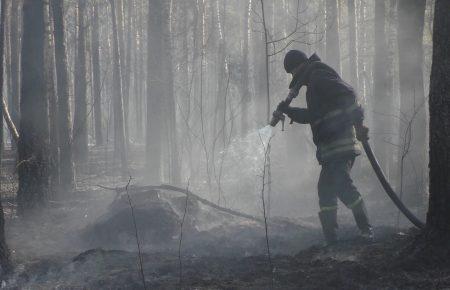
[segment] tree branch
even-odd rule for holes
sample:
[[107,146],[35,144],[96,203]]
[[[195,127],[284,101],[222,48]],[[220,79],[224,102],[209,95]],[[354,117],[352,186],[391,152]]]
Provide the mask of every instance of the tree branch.
[[16,143],[19,141],[19,137],[20,137],[16,126],[15,125],[10,115],[8,108],[4,99],[5,98],[2,98],[3,116],[6,122],[11,134],[13,138]]

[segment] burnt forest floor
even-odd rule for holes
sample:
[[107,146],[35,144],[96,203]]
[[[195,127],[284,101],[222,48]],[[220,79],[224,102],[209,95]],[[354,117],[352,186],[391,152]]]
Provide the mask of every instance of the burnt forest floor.
[[418,231],[413,229],[400,231],[393,226],[381,226],[383,222],[374,222],[376,238],[372,244],[359,240],[352,220],[347,216],[340,218],[340,244],[331,248],[322,248],[322,234],[316,217],[305,217],[297,220],[273,217],[269,222],[270,261],[268,257],[263,223],[216,212],[196,202],[189,203],[181,240],[180,220],[183,215],[183,199],[173,193],[163,192],[153,195],[130,192],[130,196],[135,203],[135,220],[140,238],[141,255],[138,254],[135,235],[126,196],[118,197],[115,193],[95,186],[101,184],[113,187],[125,184],[127,179],[118,178],[116,174],[108,174],[107,166],[94,161],[98,168],[91,168],[79,177],[77,191],[67,196],[51,198],[45,212],[25,221],[16,217],[13,193],[16,187],[13,175],[3,177],[4,191],[4,201],[6,220],[6,235],[16,269],[0,286],[4,289],[144,289],[139,263],[140,256],[146,289],[450,289],[450,264],[437,266],[423,263],[419,260],[405,263],[404,254],[401,259],[399,254],[414,241]]
[[[312,246],[293,255],[273,255],[272,260],[272,275],[270,270],[267,255],[257,255],[248,257],[212,255],[204,256],[182,255],[182,272],[180,280],[179,256],[174,252],[146,252],[142,254],[144,275],[147,289],[448,289],[450,285],[450,268],[427,268],[420,264],[406,265],[398,262],[397,255],[411,239],[411,235],[390,234],[371,244],[361,243],[356,240],[343,242],[331,249],[324,249],[318,246]],[[8,283],[6,288],[29,289],[143,289],[136,252],[119,250],[108,250],[97,248],[78,254],[53,255],[23,262]]]

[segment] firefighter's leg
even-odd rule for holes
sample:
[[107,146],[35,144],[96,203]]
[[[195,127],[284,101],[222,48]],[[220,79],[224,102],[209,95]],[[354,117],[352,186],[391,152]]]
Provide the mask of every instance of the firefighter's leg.
[[336,231],[338,226],[337,223],[337,199],[336,194],[335,187],[332,182],[332,173],[328,165],[323,165],[322,170],[320,174],[318,185],[319,202],[320,208],[319,216],[322,227],[325,240],[327,245],[332,245],[337,242],[337,238]]
[[370,224],[367,212],[364,202],[358,190],[354,185],[352,180],[350,174],[354,159],[350,159],[342,162],[336,169],[336,174],[340,175],[336,178],[339,179],[338,184],[339,189],[338,192],[338,196],[343,203],[350,209],[351,209],[357,225],[361,232],[363,237],[371,239],[373,238],[373,233],[372,228]]
[[361,201],[356,205],[352,208],[352,211],[356,222],[359,229],[360,229],[362,237],[367,238],[365,239],[373,240],[374,236],[373,231],[368,218],[367,210],[365,206],[364,202],[361,198]]

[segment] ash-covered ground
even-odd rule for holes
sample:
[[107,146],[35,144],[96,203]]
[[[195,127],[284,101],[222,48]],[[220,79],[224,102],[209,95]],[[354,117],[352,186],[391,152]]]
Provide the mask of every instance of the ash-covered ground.
[[[78,182],[78,190],[68,195],[52,198],[45,210],[29,219],[20,219],[15,216],[13,203],[6,203],[7,237],[16,271],[1,285],[5,289],[144,289],[144,280],[146,289],[406,289],[434,289],[450,287],[450,267],[398,263],[397,256],[414,238],[415,232],[395,227],[396,211],[374,211],[375,205],[369,203],[376,236],[375,243],[368,244],[359,240],[357,231],[349,211],[342,208],[339,216],[341,244],[331,249],[324,249],[321,245],[323,241],[318,219],[315,215],[300,215],[296,218],[268,216],[269,258],[264,224],[259,214],[256,219],[246,218],[227,213],[200,202],[193,195],[186,199],[186,194],[167,190],[139,190],[142,180],[132,180],[129,193],[99,188],[98,184],[121,188],[127,184],[127,178],[120,178],[115,174],[93,174],[88,172]],[[139,254],[137,240],[141,250]]]
[[268,259],[264,225],[259,222],[222,213],[195,201],[188,201],[180,249],[181,222],[186,203],[184,195],[165,191],[143,194],[130,192],[135,218],[133,222],[127,194],[118,196],[113,192],[100,189],[92,191],[79,192],[63,202],[54,202],[45,214],[28,221],[12,220],[8,226],[9,242],[13,249],[13,258],[17,265],[15,273],[4,284],[4,288],[33,289],[144,289],[134,227],[136,221],[141,251],[142,267],[146,289],[322,289],[331,288],[340,289],[417,288],[430,289],[437,286],[450,285],[449,272],[442,272],[397,268],[391,262],[394,256],[410,238],[410,234],[400,234],[392,227],[376,227],[377,240],[371,245],[358,240],[355,227],[349,222],[340,227],[341,244],[333,249],[323,249],[320,245],[322,241],[321,231],[315,220],[291,220],[273,217],[269,221],[269,242],[272,260]]

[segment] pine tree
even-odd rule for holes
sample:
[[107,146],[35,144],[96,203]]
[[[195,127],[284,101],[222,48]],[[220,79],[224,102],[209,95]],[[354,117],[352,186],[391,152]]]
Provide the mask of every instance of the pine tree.
[[[426,155],[427,147],[425,101],[423,75],[423,32],[424,24],[425,0],[399,0],[398,5],[398,38],[399,60],[399,79],[401,99],[400,110],[402,115],[406,121],[401,123],[399,134],[400,140],[400,144],[402,151],[407,151],[408,164],[412,164],[412,166],[405,167],[404,178],[405,190],[408,194],[408,199],[418,205],[422,204],[427,191],[426,162]],[[411,129],[407,129],[410,122],[411,124]]]
[[77,24],[78,30],[77,43],[78,41],[75,69],[75,79],[74,96],[75,100],[73,128],[73,151],[76,164],[82,164],[87,162],[88,154],[88,128],[87,124],[88,120],[87,111],[87,94],[86,71],[86,40],[85,35],[86,25],[85,20],[86,4],[86,0],[78,0],[77,14],[78,18],[78,22]]
[[58,103],[58,138],[60,155],[59,156],[59,165],[61,190],[70,191],[75,187],[74,174],[74,169],[72,155],[72,133],[71,126],[70,97],[68,73],[67,52],[65,41],[64,5],[62,0],[52,0],[51,5],[54,29],[55,53],[57,87]]
[[430,239],[439,239],[443,244],[448,246],[448,239],[450,236],[450,180],[449,176],[450,168],[450,152],[449,148],[450,140],[450,36],[450,18],[448,14],[450,10],[450,1],[444,0],[436,0],[435,7],[435,13],[433,33],[433,48],[432,67],[430,81],[429,110],[430,110],[430,138],[429,143],[430,173],[429,177],[430,181],[429,186],[430,191],[429,204],[429,208],[427,216],[427,226]]
[[95,142],[97,146],[103,145],[102,123],[101,88],[100,56],[99,33],[99,15],[98,10],[99,8],[97,2],[94,2],[92,8],[93,13],[92,18],[92,31],[91,35],[92,57],[93,88],[94,115],[94,120]]
[[17,194],[18,214],[25,215],[45,204],[49,186],[49,162],[48,158],[49,138],[48,103],[46,92],[46,83],[43,72],[44,66],[44,49],[45,33],[44,0],[24,0],[23,7],[23,40],[21,60],[22,81],[20,107],[20,137],[18,145],[18,167],[19,185]]

